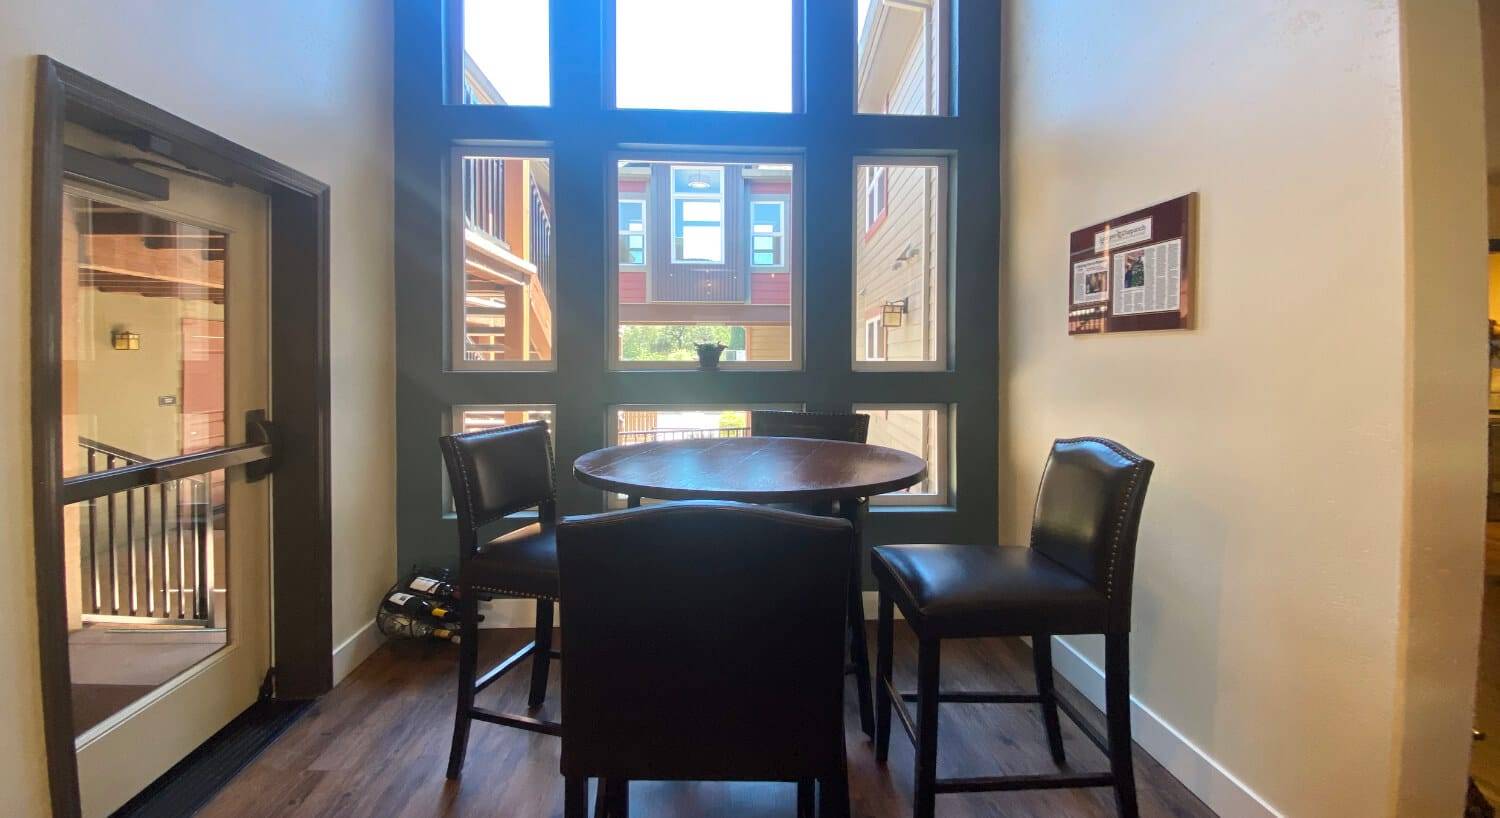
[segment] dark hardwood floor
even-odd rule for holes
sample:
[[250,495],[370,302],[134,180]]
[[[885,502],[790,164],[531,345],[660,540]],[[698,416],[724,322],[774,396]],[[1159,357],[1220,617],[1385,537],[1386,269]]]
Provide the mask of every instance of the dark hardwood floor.
[[[475,722],[462,783],[449,783],[444,778],[454,708],[456,647],[434,642],[388,644],[320,702],[199,813],[204,816],[493,816],[551,818],[562,813],[558,739]],[[940,726],[939,775],[963,776],[1052,771],[1038,708],[1022,705],[943,705]],[[700,818],[767,818],[795,816],[794,786],[781,784],[637,783],[631,787],[633,816]],[[889,767],[875,765],[871,746],[859,731],[852,687],[846,701],[853,815],[863,818],[903,818],[911,814],[912,749],[898,725],[894,729]],[[1032,689],[1029,649],[1019,640],[976,640],[944,643],[943,686],[968,689]],[[938,815],[959,818],[986,816],[1115,816],[1110,790],[938,796]],[[1141,815],[1195,818],[1214,814],[1154,761],[1136,749]],[[1071,766],[1080,771],[1106,769],[1106,759],[1064,718],[1065,741]],[[513,674],[480,695],[481,703],[524,712],[526,673]],[[481,657],[493,658],[524,643],[526,631],[483,631]],[[897,623],[896,681],[906,690],[913,675],[915,652],[907,631]],[[1061,690],[1089,714],[1099,715],[1074,689],[1059,680]],[[544,712],[556,717],[558,672]]]

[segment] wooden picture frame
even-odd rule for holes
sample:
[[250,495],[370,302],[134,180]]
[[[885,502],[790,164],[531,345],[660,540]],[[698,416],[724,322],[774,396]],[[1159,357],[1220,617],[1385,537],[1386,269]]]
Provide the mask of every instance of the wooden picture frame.
[[1070,236],[1067,278],[1069,335],[1157,330],[1191,329],[1194,317],[1193,298],[1196,288],[1196,193],[1190,193],[1074,231]]

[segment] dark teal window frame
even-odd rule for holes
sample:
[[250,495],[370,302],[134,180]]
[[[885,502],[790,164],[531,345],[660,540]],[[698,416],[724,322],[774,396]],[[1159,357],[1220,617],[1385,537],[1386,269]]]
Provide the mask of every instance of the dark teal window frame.
[[[572,460],[605,444],[610,406],[637,404],[792,404],[818,410],[848,410],[854,405],[934,404],[950,406],[947,506],[877,506],[867,541],[992,541],[996,538],[1000,407],[999,341],[1000,109],[1000,4],[991,0],[958,0],[951,4],[947,116],[889,116],[855,113],[855,0],[797,3],[794,30],[793,113],[616,110],[611,103],[613,4],[610,0],[551,0],[551,106],[463,106],[452,92],[451,46],[461,27],[456,1],[396,3],[395,50],[398,563],[451,564],[457,559],[453,521],[442,515],[437,443],[456,404],[547,404],[555,406],[560,504],[565,514],[602,511],[605,497],[570,478]],[[803,204],[788,211],[785,229],[797,233],[805,316],[800,369],[719,372],[612,369],[611,260],[619,241],[611,208],[612,156],[638,150],[671,152],[673,156],[775,151],[799,156]],[[553,162],[557,334],[554,371],[453,371],[448,300],[450,151],[463,143],[545,148]],[[947,369],[921,372],[855,371],[851,365],[855,223],[855,157],[941,155],[949,160]]]

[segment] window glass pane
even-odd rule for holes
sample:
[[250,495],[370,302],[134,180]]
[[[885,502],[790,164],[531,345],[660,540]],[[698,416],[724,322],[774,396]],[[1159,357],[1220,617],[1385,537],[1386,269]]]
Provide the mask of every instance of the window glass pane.
[[858,113],[908,115],[944,115],[949,113],[947,103],[948,89],[947,0],[902,0],[896,3],[877,0],[854,0],[858,22],[857,109]]
[[462,103],[469,104],[536,105],[544,106],[550,104],[549,0],[464,0],[462,11]]
[[553,294],[555,290],[554,238],[550,185],[550,160],[538,157],[485,155],[462,157],[458,167],[461,178],[459,209],[461,217],[462,267],[455,276],[461,291],[456,294],[462,337],[455,341],[455,359],[487,368],[525,367],[552,360]]
[[550,431],[553,418],[552,406],[496,405],[463,407],[456,411],[455,433],[466,433],[541,420],[548,421]]
[[617,409],[614,444],[619,445],[632,445],[655,441],[749,436],[749,410],[714,407],[676,409],[632,407]]
[[646,108],[784,112],[792,111],[792,0],[616,0],[616,103],[619,108]]
[[715,166],[700,166],[687,168],[674,168],[673,173],[673,185],[674,193],[689,195],[716,195],[722,192],[723,178],[723,169]]
[[[720,361],[730,364],[763,362],[783,365],[793,360],[792,297],[798,286],[795,249],[787,246],[794,177],[792,165],[749,162],[716,164],[624,159],[618,165],[617,190],[622,240],[616,248],[618,361],[624,363],[661,363],[680,367],[697,363],[696,342],[716,342],[726,345]],[[624,202],[642,201],[644,230],[631,234]]]
[[870,416],[868,443],[896,449],[922,457],[928,463],[928,475],[924,481],[905,490],[871,498],[872,503],[895,504],[909,503],[928,504],[947,503],[946,478],[949,467],[947,426],[948,411],[946,407],[919,407],[867,405],[854,407],[858,413]]
[[691,201],[679,202],[683,220],[691,222],[707,222],[716,223],[721,220],[722,212],[722,206],[719,202]]
[[[856,361],[882,360],[931,366],[940,365],[944,359],[946,319],[946,167],[939,159],[930,162],[882,165],[878,173],[863,172],[870,165],[861,165],[856,173],[855,224],[866,226],[856,239],[854,327],[876,320],[883,339],[879,345],[868,343],[856,348]],[[883,184],[885,192],[879,196],[869,196],[869,184]],[[880,214],[871,215],[870,207],[882,207]]]
[[[733,407],[666,407],[633,406],[616,408],[615,421],[609,436],[609,445],[637,445],[650,442],[737,437],[749,436],[749,409]],[[625,495],[610,494],[605,498],[610,507],[623,507],[627,501]],[[643,498],[643,503],[660,502],[649,498]]]

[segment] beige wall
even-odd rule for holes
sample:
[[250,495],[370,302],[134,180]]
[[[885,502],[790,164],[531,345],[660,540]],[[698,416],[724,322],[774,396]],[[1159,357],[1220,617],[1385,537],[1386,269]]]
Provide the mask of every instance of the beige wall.
[[0,786],[11,814],[36,815],[46,812],[34,615],[29,600],[32,594],[29,395],[29,205],[34,54],[45,53],[332,185],[332,359],[334,480],[334,641],[337,645],[369,621],[375,603],[394,571],[393,407],[394,379],[389,328],[393,323],[392,270],[391,26],[389,0],[336,3],[143,0],[127,4],[66,0],[22,0],[0,6],[0,303],[4,305],[5,343],[0,343],[0,419],[0,518],[12,522],[0,544],[0,571],[20,601],[0,623],[0,663],[8,668],[6,692],[1,697]]
[[[1480,142],[1477,27],[1472,3],[1262,0],[1231,4],[1159,0],[1108,3],[1014,0],[1007,20],[1007,212],[1001,331],[1005,360],[1002,529],[1023,540],[1039,469],[1052,438],[1085,432],[1115,437],[1159,462],[1141,531],[1136,588],[1133,689],[1138,700],[1272,807],[1294,816],[1458,814],[1480,584],[1484,426],[1483,162]],[[1069,338],[1065,323],[1066,236],[1075,229],[1191,190],[1200,192],[1198,328],[1194,331]],[[1102,650],[1092,639],[1069,639],[1099,664]],[[1403,34],[1413,45],[1403,64]]]

